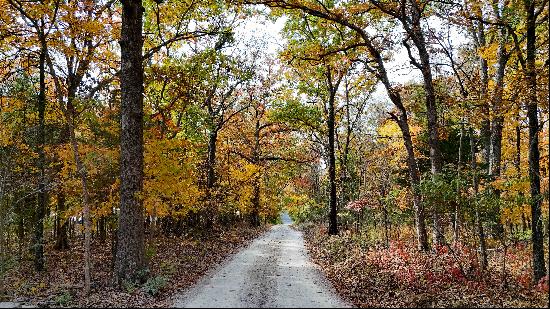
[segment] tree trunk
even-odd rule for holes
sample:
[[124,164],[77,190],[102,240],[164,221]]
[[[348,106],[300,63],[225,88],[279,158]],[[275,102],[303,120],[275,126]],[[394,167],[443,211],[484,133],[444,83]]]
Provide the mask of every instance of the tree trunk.
[[46,49],[42,43],[39,62],[39,91],[37,103],[38,116],[39,124],[37,132],[37,145],[38,159],[37,164],[39,172],[39,179],[36,209],[35,216],[34,241],[34,265],[36,270],[41,271],[44,269],[44,224],[47,200],[46,191],[46,180],[45,169],[46,161],[44,148],[45,144],[45,119],[46,97],[45,64],[46,66]]
[[214,221],[215,211],[215,202],[212,197],[212,191],[215,185],[216,179],[215,167],[216,163],[216,146],[218,133],[217,128],[213,128],[209,135],[208,151],[207,166],[207,178],[206,199],[206,203],[207,207],[205,211],[206,227],[209,228],[211,227]]
[[400,114],[397,120],[403,136],[403,140],[407,153],[407,163],[409,172],[409,176],[411,184],[411,189],[413,196],[413,203],[415,211],[415,224],[417,240],[417,245],[419,250],[426,251],[428,250],[428,243],[422,199],[419,190],[420,181],[419,172],[416,160],[406,112],[404,106],[400,105]]
[[[260,215],[259,217],[260,209],[260,171],[258,171],[254,177],[253,188],[253,197],[252,202],[253,206],[252,217],[252,222],[253,226],[260,226]],[[260,123],[258,109],[256,109],[255,112],[256,124],[255,122],[254,141],[254,146],[253,150],[252,157],[254,164],[258,165],[260,162]]]
[[145,248],[144,233],[143,202],[141,197],[143,186],[143,77],[142,50],[143,45],[142,30],[143,9],[141,0],[122,0],[122,26],[120,43],[121,49],[121,149],[121,172],[120,211],[117,249],[115,263],[115,273],[119,285],[125,280],[135,281],[145,278],[139,278],[145,267],[144,246]]
[[[74,129],[74,115],[72,115],[69,120],[70,124],[69,125],[71,143],[75,162],[76,164],[77,170],[81,180],[82,190],[83,213],[84,233],[84,237],[85,241],[84,248],[85,249],[84,256],[85,291],[86,296],[90,293],[91,279],[90,273],[91,263],[90,247],[91,237],[91,224],[90,211],[89,196],[87,182],[87,171],[82,161],[81,161]],[[72,100],[69,97],[69,102]]]
[[335,91],[331,91],[328,104],[328,119],[327,123],[328,127],[328,139],[329,143],[328,147],[329,163],[329,176],[330,188],[329,205],[330,209],[329,222],[329,229],[328,231],[329,235],[336,235],[338,234],[336,201],[337,203],[336,188],[336,178],[335,145]]
[[216,146],[218,131],[214,127],[209,135],[208,151],[207,172],[207,187],[209,190],[213,188],[215,183],[215,178],[216,150]]
[[104,243],[106,241],[107,237],[107,220],[106,216],[101,216],[98,221],[98,234],[100,242]]
[[[480,88],[481,110],[482,117],[484,117],[481,123],[481,138],[483,145],[484,153],[484,161],[488,166],[490,159],[490,144],[491,134],[489,117],[488,90],[488,84],[489,80],[488,73],[488,64],[481,54],[479,57],[480,67],[481,83]],[[477,39],[477,49],[480,50],[486,47],[486,41],[484,25],[480,20],[477,24],[477,29],[473,30],[472,31]],[[480,18],[482,18],[480,13]]]
[[[488,171],[490,180],[494,180],[500,176],[501,170],[502,138],[502,133],[504,121],[503,111],[502,109],[503,99],[504,81],[506,66],[509,57],[506,51],[506,30],[502,28],[499,39],[499,45],[497,53],[497,71],[495,81],[495,89],[493,94],[491,106],[493,115],[493,118],[490,123],[490,139],[489,160]],[[497,219],[495,223],[497,232],[498,235],[503,236],[504,231],[504,227],[500,221],[500,218],[495,218]],[[493,189],[494,194],[498,197],[500,197],[500,190]],[[499,16],[499,11],[494,12]]]
[[68,237],[67,232],[67,218],[61,219],[60,216],[66,211],[65,201],[65,197],[63,193],[59,193],[57,199],[58,199],[57,208],[57,218],[58,222],[57,224],[56,239],[56,243],[55,248],[58,250],[64,250],[69,249]]
[[504,28],[501,32],[499,40],[500,40],[497,55],[497,72],[495,80],[495,89],[492,101],[492,110],[494,117],[491,122],[490,150],[489,173],[492,179],[500,176],[501,166],[502,138],[502,134],[504,119],[502,108],[503,100],[504,81],[506,66],[509,56],[506,50],[506,32]]
[[462,159],[463,144],[464,126],[463,119],[460,130],[459,147],[458,153],[457,176],[457,201],[456,201],[454,218],[453,235],[455,245],[459,240],[459,230],[460,226],[459,209],[459,203],[461,199],[461,190],[460,183]]
[[[515,128],[516,138],[516,155],[514,161],[514,165],[516,169],[517,175],[517,180],[521,179],[521,132],[520,123],[519,112],[518,110],[518,115],[516,115],[516,120],[517,124]],[[519,206],[521,207],[522,232],[525,232],[527,230],[527,226],[526,219],[523,207],[523,202],[521,202]],[[522,191],[518,194],[523,197],[523,195]]]
[[545,261],[544,257],[543,240],[542,219],[541,215],[540,162],[539,144],[538,137],[539,129],[537,104],[535,54],[536,52],[536,40],[535,5],[535,1],[524,0],[524,4],[527,15],[526,25],[527,29],[526,40],[526,70],[525,75],[527,87],[528,95],[527,114],[529,122],[529,170],[531,201],[533,257],[533,279],[536,282],[546,275]]
[[418,186],[420,182],[418,166],[414,154],[413,146],[411,137],[405,108],[402,102],[400,94],[391,84],[386,71],[383,58],[380,52],[373,46],[369,36],[363,29],[356,27],[351,28],[358,32],[367,44],[370,56],[375,60],[378,75],[385,88],[389,98],[399,111],[399,116],[391,115],[397,121],[401,129],[405,146],[407,150],[407,161],[411,183],[411,188],[413,195],[413,199],[415,211],[415,222],[419,250],[428,250],[428,245],[425,224],[424,211],[420,194],[418,190]]
[[471,158],[471,168],[473,172],[473,181],[475,210],[476,226],[477,232],[479,239],[479,248],[481,256],[481,264],[482,270],[485,270],[488,264],[487,257],[485,238],[482,219],[479,210],[479,206],[477,205],[478,193],[479,185],[477,175],[476,149],[476,144],[473,131],[470,127],[470,136]]
[[413,203],[415,211],[415,225],[416,229],[417,243],[419,250],[426,251],[428,250],[428,241],[425,223],[424,209],[423,207],[421,194],[419,193],[420,178],[417,162],[415,157],[413,145],[408,122],[407,112],[402,102],[399,92],[392,87],[387,76],[380,53],[376,53],[372,56],[376,57],[379,68],[379,75],[390,99],[397,108],[399,113],[398,115],[391,114],[393,120],[397,122],[402,133],[403,142],[407,152],[407,162],[413,197]]
[[384,228],[385,236],[385,242],[386,248],[389,248],[389,236],[388,217],[388,211],[385,205],[384,204],[383,211]]
[[252,203],[253,208],[251,216],[252,218],[252,225],[258,227],[256,226],[260,226],[260,218],[259,214],[260,206],[260,182],[259,175],[254,176],[253,190],[253,194]]
[[[411,16],[401,15],[401,21],[406,31],[409,35],[417,49],[420,62],[413,58],[412,54],[409,52],[410,59],[421,71],[423,78],[423,83],[425,94],[425,99],[427,118],[428,142],[430,150],[431,175],[435,177],[441,172],[442,166],[442,157],[439,142],[439,138],[438,134],[439,130],[436,96],[431,69],[430,57],[428,51],[423,31],[420,23],[422,13],[417,3],[413,1],[411,4],[410,11]],[[434,208],[433,213],[434,237],[434,244],[441,245],[445,243],[444,232],[444,227],[438,210]],[[409,49],[408,45],[405,46]]]

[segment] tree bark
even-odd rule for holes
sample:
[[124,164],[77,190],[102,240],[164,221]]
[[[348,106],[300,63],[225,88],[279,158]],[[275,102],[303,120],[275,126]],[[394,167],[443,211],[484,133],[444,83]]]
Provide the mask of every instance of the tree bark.
[[58,204],[57,202],[57,220],[56,243],[55,248],[58,250],[64,250],[69,249],[68,237],[67,232],[67,220],[59,217],[63,214],[66,209],[65,202],[65,196],[62,192],[57,195]]
[[457,199],[455,207],[454,222],[453,234],[453,238],[455,245],[459,240],[460,218],[459,211],[459,204],[461,197],[461,189],[460,185],[462,158],[463,144],[464,124],[462,120],[460,131],[459,146],[458,154],[457,175],[458,180],[457,185]]
[[143,77],[142,50],[143,46],[142,29],[143,8],[141,0],[122,0],[122,26],[120,43],[121,53],[121,160],[120,215],[119,219],[118,240],[115,264],[115,270],[116,278],[119,284],[126,280],[135,281],[145,279],[140,277],[145,267],[144,247],[145,247],[144,229],[143,202],[140,196],[143,188]]
[[[398,117],[395,118],[397,121],[402,133],[404,145],[407,152],[407,163],[409,172],[409,176],[411,184],[411,189],[413,196],[413,204],[415,211],[415,224],[417,240],[417,245],[419,250],[426,251],[428,250],[428,241],[425,223],[424,211],[422,203],[422,199],[419,191],[420,179],[418,166],[416,160],[409,126],[406,111],[403,105],[399,103],[398,105],[400,113]],[[396,102],[400,102],[400,98],[396,98]]]
[[[253,193],[253,197],[252,202],[253,206],[252,217],[252,222],[253,226],[260,226],[260,215],[259,217],[260,209],[260,173],[258,170],[255,176],[254,174]],[[260,162],[260,122],[258,110],[256,107],[255,112],[255,117],[256,119],[254,135],[254,146],[252,156],[254,164],[258,165]]]
[[216,180],[216,173],[215,169],[216,161],[216,145],[217,141],[218,131],[217,127],[214,125],[209,134],[208,150],[207,167],[206,201],[207,205],[205,212],[204,211],[205,216],[206,228],[210,228],[214,222],[215,210],[214,208],[216,204],[212,197],[212,192],[215,186]]
[[[431,68],[430,57],[427,50],[427,46],[421,25],[422,15],[421,9],[415,1],[411,1],[410,11],[407,13],[405,8],[401,8],[400,20],[405,30],[412,40],[418,51],[420,63],[415,59],[410,52],[410,48],[406,42],[404,42],[409,54],[412,63],[420,70],[423,77],[423,83],[425,94],[425,100],[427,117],[428,141],[430,152],[431,173],[434,178],[441,172],[442,166],[442,157],[439,142],[438,133],[439,129],[436,97]],[[438,209],[433,209],[434,243],[441,246],[445,242],[444,233],[444,229]],[[404,2],[400,5],[407,5]]]
[[328,139],[329,143],[328,147],[329,163],[329,179],[330,185],[329,206],[330,210],[329,221],[329,229],[328,231],[329,235],[338,235],[337,216],[337,208],[336,183],[335,141],[335,90],[331,89],[328,102],[328,119],[327,123],[328,129]]
[[473,172],[473,180],[475,211],[476,227],[479,240],[479,248],[481,256],[481,264],[482,270],[485,270],[488,264],[487,257],[485,238],[482,219],[479,211],[479,207],[477,203],[479,184],[477,176],[476,148],[476,144],[473,131],[470,127],[470,136],[471,158],[471,168]]
[[213,128],[209,135],[208,151],[207,168],[207,185],[208,191],[214,187],[216,174],[215,176],[216,153],[216,148],[217,138],[218,132],[216,128]]
[[[69,125],[71,144],[78,173],[81,179],[82,191],[83,214],[85,241],[84,247],[85,251],[84,254],[85,292],[86,296],[90,293],[91,279],[90,273],[91,269],[91,255],[90,251],[91,241],[91,225],[90,210],[89,195],[87,181],[87,171],[80,157],[79,151],[74,129],[74,114],[68,119]],[[69,102],[71,102],[71,98],[69,98]],[[72,111],[73,109],[68,109]]]
[[502,134],[504,119],[502,112],[503,95],[504,83],[505,69],[508,58],[503,42],[499,44],[498,57],[498,65],[495,83],[495,91],[493,96],[492,109],[494,117],[491,122],[490,150],[489,173],[492,179],[500,176],[501,166],[502,140]]
[[45,169],[46,161],[44,148],[45,144],[45,119],[46,97],[46,83],[45,79],[46,67],[46,48],[42,43],[39,59],[39,91],[37,103],[38,117],[39,123],[37,133],[37,148],[38,156],[37,165],[39,173],[39,179],[35,217],[34,240],[34,265],[36,270],[40,271],[44,270],[44,224],[47,199],[46,192],[46,180]]
[[532,233],[533,271],[533,279],[536,282],[546,275],[546,271],[543,244],[543,237],[541,207],[540,168],[540,157],[538,135],[539,129],[537,103],[536,66],[535,68],[536,52],[536,30],[535,1],[529,0],[524,0],[524,7],[527,14],[526,25],[526,68],[525,75],[528,94],[527,114],[529,122],[529,170],[531,201],[532,229]]
[[[479,60],[481,81],[480,88],[480,96],[481,112],[483,119],[481,123],[481,139],[484,151],[483,155],[484,161],[487,165],[488,169],[490,158],[490,146],[491,134],[489,116],[488,81],[489,83],[488,68],[488,61],[481,55],[479,55],[478,60]],[[486,47],[486,43],[485,28],[483,22],[477,20],[476,28],[471,30],[476,42],[476,48],[479,50]],[[480,18],[482,18],[482,12],[478,12]]]

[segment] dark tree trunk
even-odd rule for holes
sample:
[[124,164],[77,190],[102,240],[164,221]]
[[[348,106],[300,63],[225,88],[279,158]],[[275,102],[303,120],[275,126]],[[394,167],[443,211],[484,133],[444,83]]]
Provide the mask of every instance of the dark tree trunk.
[[385,235],[385,242],[386,248],[389,248],[389,229],[388,224],[389,226],[388,215],[388,211],[386,205],[384,205],[383,210],[384,229]]
[[216,179],[215,171],[216,157],[216,147],[218,131],[214,127],[209,135],[208,151],[207,172],[207,186],[208,190],[213,189]]
[[[252,226],[260,226],[260,215],[259,217],[260,210],[260,177],[259,172],[254,176],[253,191],[253,197],[252,202],[253,206],[252,217]],[[255,164],[259,164],[260,158],[260,122],[258,112],[256,108],[256,121],[255,125],[254,138],[255,142],[253,150],[253,161]]]
[[419,191],[420,179],[420,175],[414,151],[406,109],[402,102],[400,94],[391,85],[384,67],[381,55],[373,50],[371,52],[377,60],[379,71],[379,75],[389,97],[392,102],[398,109],[398,115],[391,114],[393,120],[397,122],[401,130],[404,144],[407,151],[407,162],[413,197],[413,203],[415,211],[415,225],[416,229],[417,243],[419,250],[426,251],[428,250],[428,241],[425,223],[425,219],[424,210],[422,202],[422,198]]
[[539,131],[538,114],[537,108],[536,75],[535,59],[536,55],[536,31],[535,1],[524,0],[524,4],[527,15],[526,25],[527,29],[526,40],[526,70],[525,74],[528,94],[527,114],[529,122],[529,171],[531,200],[533,265],[533,279],[536,282],[546,275],[546,271],[543,244],[543,236],[541,210],[540,166],[540,157],[538,135]]
[[402,104],[398,104],[400,107],[400,114],[397,121],[402,133],[405,147],[407,151],[407,162],[411,184],[411,189],[413,196],[413,203],[415,210],[415,223],[417,239],[417,245],[419,250],[426,251],[428,250],[428,241],[425,223],[424,211],[422,203],[422,199],[419,190],[420,180],[419,171],[415,157],[414,150],[407,117],[406,110]]
[[252,204],[253,208],[251,216],[251,222],[253,226],[260,226],[260,217],[259,213],[260,207],[260,182],[259,175],[256,175],[254,179]]
[[337,213],[336,178],[335,145],[335,91],[331,90],[330,95],[328,103],[328,119],[327,123],[328,127],[328,139],[329,173],[330,190],[329,201],[330,212],[329,219],[329,229],[328,231],[329,235],[338,235],[337,217]]
[[107,235],[107,226],[106,222],[107,220],[105,216],[101,216],[98,221],[98,234],[100,242],[104,243],[106,241]]
[[483,270],[485,270],[488,264],[486,246],[482,218],[479,211],[479,207],[477,204],[479,184],[477,176],[476,148],[476,144],[473,131],[474,130],[470,129],[470,136],[471,158],[471,168],[473,172],[474,203],[477,234],[478,234],[480,250],[481,258],[481,265]]
[[67,219],[60,219],[61,215],[65,212],[66,208],[65,203],[65,197],[63,193],[58,194],[57,212],[57,216],[56,220],[58,221],[57,226],[56,237],[56,241],[55,248],[58,250],[64,250],[69,249],[68,237],[67,232]]
[[44,270],[44,224],[47,199],[46,194],[46,180],[45,169],[46,161],[44,148],[45,144],[45,118],[46,96],[46,83],[45,79],[46,61],[46,49],[43,45],[40,52],[39,67],[39,91],[37,103],[38,116],[39,124],[37,132],[37,146],[38,158],[37,165],[39,172],[39,179],[36,209],[35,216],[34,241],[34,265],[36,270],[40,271]]
[[[504,80],[507,62],[509,58],[506,49],[506,29],[501,29],[499,40],[499,45],[497,53],[497,69],[495,81],[495,89],[492,98],[491,106],[492,110],[493,118],[490,123],[490,137],[489,160],[488,171],[490,180],[494,180],[500,176],[501,172],[502,137],[504,119],[502,107],[503,101]],[[497,234],[500,237],[504,236],[504,227],[498,218],[494,223],[496,227]],[[500,190],[493,189],[494,194],[498,197],[500,197]],[[495,9],[495,13],[500,16],[499,10]]]
[[504,46],[500,46],[498,52],[499,56],[497,74],[495,82],[495,92],[493,97],[492,108],[494,118],[491,122],[490,152],[489,171],[491,178],[495,178],[500,176],[501,166],[502,140],[502,134],[504,119],[502,112],[504,82],[505,68],[508,57],[505,53]]
[[[479,57],[481,81],[480,89],[481,107],[481,112],[483,119],[481,123],[481,139],[484,151],[484,161],[488,166],[490,159],[490,146],[491,134],[489,117],[488,80],[489,82],[488,71],[488,65],[487,60],[480,55]],[[475,36],[477,40],[477,49],[481,49],[486,47],[486,41],[484,25],[481,21],[479,21],[475,30]]]
[[[517,124],[515,129],[516,137],[516,155],[514,160],[514,164],[516,169],[517,174],[517,178],[520,179],[521,177],[521,132],[519,114],[516,117]],[[523,209],[523,205],[519,205],[522,207],[521,212],[522,228],[523,233],[527,230],[527,226],[525,214]],[[520,196],[523,196],[523,193],[519,192]]]
[[[430,150],[430,154],[431,172],[434,177],[440,173],[442,168],[442,157],[440,148],[438,135],[439,129],[436,97],[431,68],[430,58],[421,24],[422,16],[421,10],[417,3],[413,1],[410,8],[410,16],[406,16],[407,12],[403,11],[404,12],[400,19],[406,31],[409,35],[417,49],[419,57],[419,62],[414,58],[410,52],[410,47],[405,43],[408,50],[411,61],[422,73],[427,117],[428,142]],[[445,242],[444,233],[444,227],[438,210],[434,208],[433,213],[434,237],[434,243],[440,245]]]
[[115,272],[119,285],[124,280],[136,281],[144,278],[137,278],[145,267],[144,245],[145,247],[143,206],[142,199],[138,196],[142,193],[143,185],[143,78],[142,49],[143,45],[142,30],[143,9],[141,0],[122,0],[122,26],[120,43],[121,49],[121,149],[121,172],[120,211],[117,249],[115,263]]
[[[18,249],[18,254],[20,259],[22,258],[23,250],[24,247],[26,242],[25,241],[25,229],[26,223],[25,208],[27,207],[16,207],[14,211],[15,211],[17,220],[17,227]],[[28,200],[29,199],[36,198],[34,197],[36,196],[32,195],[27,198],[23,198],[23,205],[26,206],[30,204]]]
[[216,146],[218,133],[217,128],[213,128],[209,135],[208,151],[207,166],[207,173],[206,204],[206,208],[204,212],[205,220],[205,227],[209,228],[213,225],[214,221],[215,211],[215,201],[212,195],[213,188],[215,187],[216,177],[215,167],[216,163]]

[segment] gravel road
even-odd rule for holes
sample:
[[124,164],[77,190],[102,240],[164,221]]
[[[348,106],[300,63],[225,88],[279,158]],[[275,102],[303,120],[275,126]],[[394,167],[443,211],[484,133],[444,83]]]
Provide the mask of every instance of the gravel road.
[[309,260],[301,232],[292,229],[289,225],[291,221],[287,214],[282,214],[283,224],[273,226],[269,232],[254,241],[246,248],[208,274],[204,278],[182,295],[177,297],[174,306],[179,308],[196,307],[307,307],[350,307],[334,291],[314,264]]

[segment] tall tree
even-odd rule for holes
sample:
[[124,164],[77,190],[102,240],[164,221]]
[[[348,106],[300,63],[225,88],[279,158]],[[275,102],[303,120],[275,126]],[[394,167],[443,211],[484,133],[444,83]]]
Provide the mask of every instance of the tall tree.
[[543,240],[543,236],[541,208],[540,167],[540,156],[538,135],[539,134],[537,84],[537,75],[535,63],[536,57],[536,29],[537,25],[536,20],[538,15],[543,11],[544,3],[539,7],[536,0],[524,0],[523,2],[526,15],[526,48],[524,65],[525,80],[527,87],[528,96],[527,109],[527,114],[529,122],[529,171],[531,198],[531,209],[532,223],[533,277],[536,282],[546,275]]
[[391,113],[391,117],[398,123],[402,133],[403,141],[407,151],[407,163],[413,195],[413,204],[415,211],[415,220],[418,248],[422,250],[428,250],[428,243],[426,231],[424,209],[418,187],[420,183],[420,176],[411,136],[407,113],[401,97],[399,87],[392,83],[386,68],[385,45],[377,41],[376,37],[369,32],[367,28],[372,24],[363,13],[372,12],[371,5],[354,7],[351,3],[349,9],[353,14],[346,13],[346,4],[336,8],[334,3],[328,4],[310,1],[278,0],[252,0],[247,2],[256,4],[260,3],[269,6],[297,12],[317,17],[349,29],[353,34],[350,39],[333,41],[324,55],[331,55],[341,51],[354,50],[358,53],[362,53],[366,56],[362,61],[368,70],[374,74],[383,85],[390,100],[397,109],[396,113]]
[[145,266],[145,245],[143,204],[141,195],[143,187],[143,87],[144,74],[142,60],[143,36],[142,38],[143,8],[141,0],[122,0],[122,25],[120,42],[121,52],[121,134],[120,138],[121,160],[120,210],[117,248],[115,262],[115,274],[119,285],[125,280],[135,281],[143,278],[138,278],[143,272]]
[[511,25],[506,25],[513,39],[514,47],[514,51],[522,68],[526,91],[526,98],[527,116],[529,124],[529,153],[528,160],[529,168],[532,238],[533,279],[537,281],[546,275],[546,269],[544,256],[543,235],[543,230],[541,208],[542,201],[540,179],[540,165],[539,132],[541,128],[538,117],[537,75],[536,60],[537,46],[536,48],[537,38],[536,31],[538,26],[545,22],[539,20],[547,4],[547,1],[523,0],[520,5],[522,11],[520,17],[525,26],[523,36],[525,43],[525,52],[521,45],[522,41],[518,35],[518,29],[514,29]]
[[45,121],[46,103],[46,81],[47,40],[53,25],[57,17],[57,9],[37,14],[41,9],[41,3],[37,3],[26,6],[24,2],[16,0],[7,0],[10,5],[19,15],[20,19],[26,25],[30,25],[33,40],[38,44],[39,50],[38,54],[39,58],[38,66],[39,74],[39,90],[37,99],[38,123],[36,138],[38,156],[36,165],[38,170],[38,179],[37,202],[35,211],[34,234],[34,260],[35,268],[40,271],[44,269],[44,222],[46,214],[47,200],[46,157],[44,148],[46,141]]

